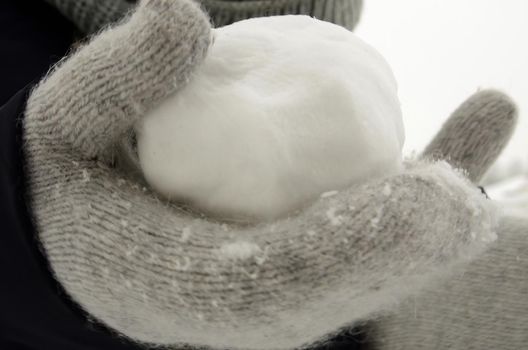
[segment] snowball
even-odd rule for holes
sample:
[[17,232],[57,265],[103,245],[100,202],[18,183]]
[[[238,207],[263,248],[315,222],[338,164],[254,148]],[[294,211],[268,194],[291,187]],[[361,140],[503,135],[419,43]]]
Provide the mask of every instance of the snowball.
[[214,42],[203,64],[199,66],[185,87],[148,114],[136,126],[140,163],[146,179],[153,188],[171,200],[182,201],[208,214],[234,220],[260,220],[276,218],[287,214],[318,198],[323,192],[339,190],[372,178],[395,173],[401,169],[404,134],[395,79],[385,60],[373,49],[349,31],[339,26],[304,16],[277,16],[250,19],[214,30]]

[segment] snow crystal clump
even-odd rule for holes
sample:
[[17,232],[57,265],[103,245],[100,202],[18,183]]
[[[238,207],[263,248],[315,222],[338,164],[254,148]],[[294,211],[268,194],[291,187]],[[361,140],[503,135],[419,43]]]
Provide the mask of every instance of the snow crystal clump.
[[235,260],[245,260],[254,257],[261,252],[261,248],[257,244],[250,242],[242,241],[234,242],[225,244],[221,246],[220,250],[220,254],[224,257]]
[[185,227],[182,231],[181,237],[181,241],[183,242],[187,242],[190,237],[192,233],[191,228],[189,227]]
[[326,213],[327,218],[333,226],[337,226],[341,225],[342,221],[342,216],[336,214],[337,209],[332,207],[333,208],[328,209]]

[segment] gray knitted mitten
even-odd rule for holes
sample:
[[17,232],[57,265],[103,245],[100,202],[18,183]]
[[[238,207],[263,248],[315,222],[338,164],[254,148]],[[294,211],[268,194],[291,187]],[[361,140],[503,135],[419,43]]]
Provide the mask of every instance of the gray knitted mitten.
[[[362,9],[363,0],[202,0],[201,3],[208,13],[213,23],[217,27],[227,25],[240,20],[256,17],[291,14],[304,14],[341,25],[349,29],[353,29],[359,20]],[[96,32],[110,24],[116,22],[135,6],[136,0],[44,0],[54,6],[77,26],[83,33],[90,34]]]
[[43,0],[55,7],[67,18],[82,32],[88,34],[96,32],[105,27],[109,24],[114,23],[121,19],[125,14],[133,8],[135,0]]
[[[370,336],[376,344],[375,349],[408,350],[448,349],[459,350],[472,350],[489,349],[512,350],[525,349],[528,342],[528,219],[504,216],[500,223],[497,241],[492,244],[487,252],[465,266],[447,281],[428,286],[424,293],[403,303],[396,312],[373,323],[374,331]],[[508,97],[494,91],[484,91],[473,96],[456,111],[427,149],[426,155],[440,155],[467,169],[474,180],[480,179],[492,161],[501,151],[511,135],[516,119],[515,107]]]
[[321,20],[335,23],[351,30],[355,27],[359,20],[362,10],[363,0],[200,0],[212,19],[213,24],[217,27],[227,25],[248,18],[277,15],[298,14],[311,16]]
[[424,152],[425,157],[448,160],[452,165],[464,169],[472,180],[476,182],[480,181],[484,174],[499,155],[509,140],[515,128],[517,117],[516,107],[509,97],[497,91],[485,90],[475,94],[461,105],[446,122],[440,131],[426,148]]
[[401,174],[368,182],[322,198],[291,217],[274,222],[248,226],[234,226],[189,213],[173,204],[164,202],[129,176],[112,166],[116,145],[141,117],[170,94],[176,93],[192,76],[192,69],[203,60],[211,41],[211,29],[207,18],[195,3],[188,0],[143,0],[135,12],[119,26],[106,30],[59,65],[33,91],[28,102],[24,127],[25,148],[31,200],[40,242],[56,278],[74,300],[92,316],[118,332],[139,342],[179,346],[186,344],[235,349],[289,349],[323,341],[339,331],[386,309],[405,297],[413,294],[483,251],[493,239],[497,216],[495,206],[462,175],[445,163],[413,162]]

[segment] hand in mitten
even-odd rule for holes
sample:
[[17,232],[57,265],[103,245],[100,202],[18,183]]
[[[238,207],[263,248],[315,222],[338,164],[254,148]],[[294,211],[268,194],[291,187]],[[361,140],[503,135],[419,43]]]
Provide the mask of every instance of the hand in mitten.
[[[201,3],[209,15],[215,27],[227,25],[237,21],[249,18],[275,15],[296,14],[303,14],[341,25],[349,29],[353,29],[359,20],[363,5],[363,0],[317,0],[310,2],[299,0],[262,0],[254,1],[201,0]],[[92,34],[97,32],[109,25],[118,21],[134,8],[135,0],[44,0],[57,8],[65,17],[73,22],[83,34]]]
[[[450,278],[431,285],[416,298],[410,298],[389,316],[378,319],[372,325],[374,329],[369,337],[375,345],[374,349],[476,349],[492,349],[511,350],[525,348],[528,338],[528,219],[506,216],[501,219],[497,232],[498,238],[485,253],[461,268]],[[516,108],[507,96],[495,91],[483,91],[474,95],[455,112],[425,151],[424,156],[444,158],[467,171],[474,182],[479,180],[509,140],[516,122]]]
[[159,200],[155,194],[112,166],[117,145],[138,120],[168,96],[177,93],[191,78],[191,73],[204,58],[211,42],[211,30],[206,17],[192,1],[144,0],[128,20],[104,32],[59,65],[33,92],[28,102],[24,127],[32,208],[37,222],[38,236],[55,276],[72,298],[90,314],[113,329],[139,342],[248,349],[287,349],[322,341],[340,329],[381,311],[484,250],[493,238],[496,216],[495,207],[461,174],[455,171],[445,162],[413,162],[400,174],[372,180],[320,199],[294,215],[274,222],[245,226],[227,224],[189,213],[172,204]]

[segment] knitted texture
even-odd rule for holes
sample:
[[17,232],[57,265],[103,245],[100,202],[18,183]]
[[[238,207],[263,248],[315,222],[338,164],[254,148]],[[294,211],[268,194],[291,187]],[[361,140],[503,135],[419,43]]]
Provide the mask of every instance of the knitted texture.
[[[335,23],[352,30],[359,20],[362,9],[363,0],[251,0],[247,1],[241,0],[203,0],[201,2],[211,18],[214,25],[218,27],[230,24],[236,21],[250,18],[275,15],[298,14],[310,15],[319,19]],[[121,18],[134,7],[135,0],[44,0],[56,7],[82,31],[88,34],[96,32]]]
[[84,33],[89,34],[96,32],[110,24],[116,22],[126,15],[126,13],[132,9],[134,5],[134,1],[120,0],[44,0],[48,3],[54,6],[80,30]]
[[254,0],[246,1],[242,0],[202,0],[203,5],[210,15],[215,26],[224,26],[240,20],[256,17],[293,14],[309,15],[318,19],[335,23],[351,30],[355,27],[359,20],[362,9],[363,0]]
[[102,33],[59,65],[33,92],[28,102],[24,124],[24,136],[31,202],[40,241],[55,276],[72,298],[92,316],[124,335],[140,342],[179,346],[186,344],[235,349],[288,349],[324,341],[339,330],[393,306],[399,300],[418,291],[480,253],[493,241],[497,218],[496,209],[470,182],[445,163],[415,162],[407,165],[403,173],[325,196],[293,216],[276,222],[247,226],[235,226],[213,221],[158,199],[155,194],[112,166],[116,146],[139,118],[170,94],[176,93],[191,77],[192,69],[203,60],[211,41],[209,21],[195,4],[186,0],[144,0],[127,21]]
[[470,179],[477,182],[482,178],[486,171],[499,155],[512,135],[516,125],[517,115],[516,107],[507,95],[493,90],[485,90],[475,94],[461,105],[447,121],[425,150],[423,156],[435,159],[446,159],[456,167],[465,169]]
[[[424,293],[403,303],[394,313],[373,323],[373,330],[369,336],[375,344],[374,349],[409,350],[447,349],[462,350],[499,349],[503,350],[524,349],[528,341],[528,255],[528,220],[514,217],[504,217],[498,231],[498,239],[487,252],[462,268],[450,279],[428,287]],[[455,112],[428,148],[428,152],[450,159],[466,169],[475,180],[480,178],[507,143],[517,120],[516,106],[504,95],[496,91],[483,91],[474,95]]]
[[419,297],[409,299],[391,316],[378,321],[373,332],[369,337],[376,343],[373,349],[408,350],[431,350],[435,349],[474,350],[489,349],[512,350],[525,349],[528,339],[528,219],[509,217],[503,219],[499,231],[499,238],[493,245],[491,249],[460,271],[448,281],[429,288]]

